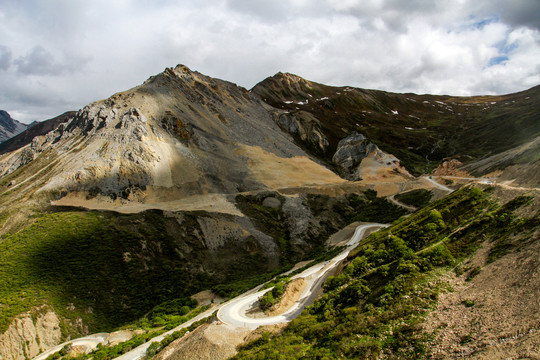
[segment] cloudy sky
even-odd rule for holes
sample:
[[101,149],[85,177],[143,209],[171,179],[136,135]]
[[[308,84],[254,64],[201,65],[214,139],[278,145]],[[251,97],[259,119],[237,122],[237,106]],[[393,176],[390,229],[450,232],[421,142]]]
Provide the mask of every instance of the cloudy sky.
[[346,85],[390,91],[461,95],[508,93],[527,89],[540,83],[540,0],[176,0],[2,0],[0,8],[0,108],[23,122],[47,119],[68,110],[76,110],[91,102],[140,84],[149,77],[179,63],[208,75],[228,80],[248,88],[279,71],[294,73],[310,80],[333,85]]

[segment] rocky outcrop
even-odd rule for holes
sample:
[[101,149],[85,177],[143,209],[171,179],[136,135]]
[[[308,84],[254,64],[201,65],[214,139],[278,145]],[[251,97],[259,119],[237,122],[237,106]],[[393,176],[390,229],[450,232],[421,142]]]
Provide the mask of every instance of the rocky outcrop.
[[0,335],[0,359],[5,360],[23,360],[32,358],[41,352],[53,347],[61,342],[60,320],[54,312],[50,311],[46,311],[45,313],[41,313],[36,317],[29,314],[16,318],[9,327],[7,331]]
[[274,116],[274,119],[281,129],[295,137],[298,137],[302,142],[307,143],[317,150],[324,152],[328,149],[329,144],[328,140],[320,128],[319,121],[312,115],[306,112],[300,112],[294,113],[285,112]]
[[353,181],[360,180],[365,180],[369,182],[376,181],[383,181],[383,179],[396,175],[411,177],[408,171],[400,165],[400,160],[393,155],[380,150],[376,145],[371,142],[363,135],[357,132],[354,132],[339,142],[335,153],[332,160],[339,168],[343,177]]
[[462,162],[456,159],[450,159],[444,161],[434,170],[433,170],[432,174],[438,176],[452,175],[455,176],[468,176],[465,172],[457,170],[464,164]]
[[348,136],[340,141],[339,142],[335,153],[332,158],[332,161],[341,168],[344,173],[348,178],[356,180],[354,174],[355,171],[365,157],[366,158],[370,153],[378,150],[377,146],[372,143],[363,135],[357,132],[353,132]]

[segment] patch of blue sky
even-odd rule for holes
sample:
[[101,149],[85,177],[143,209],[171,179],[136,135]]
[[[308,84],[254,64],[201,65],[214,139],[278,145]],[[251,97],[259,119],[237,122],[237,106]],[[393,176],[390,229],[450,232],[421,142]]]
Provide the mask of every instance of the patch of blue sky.
[[482,29],[486,26],[490,24],[495,23],[500,21],[500,18],[497,16],[494,16],[490,17],[484,18],[480,20],[473,18],[472,17],[473,23],[469,26],[478,29]]
[[506,40],[500,42],[495,45],[498,51],[498,55],[490,58],[487,66],[489,67],[503,63],[509,60],[509,56],[514,50],[518,48],[518,42],[508,43],[508,39],[504,39]]
[[506,41],[504,42],[499,43],[501,44],[497,44],[497,48],[499,52],[499,53],[504,54],[506,55],[510,53],[514,50],[518,48],[518,43],[516,42],[510,43],[510,44]]
[[475,17],[477,16],[470,15],[463,23],[456,28],[450,29],[449,28],[448,33],[455,32],[459,33],[462,32],[474,30],[481,30],[488,25],[494,23],[500,22],[500,17],[495,15],[491,16],[482,18]]
[[504,62],[509,60],[509,57],[507,56],[495,56],[497,57],[493,57],[489,60],[488,67],[489,67],[500,64]]

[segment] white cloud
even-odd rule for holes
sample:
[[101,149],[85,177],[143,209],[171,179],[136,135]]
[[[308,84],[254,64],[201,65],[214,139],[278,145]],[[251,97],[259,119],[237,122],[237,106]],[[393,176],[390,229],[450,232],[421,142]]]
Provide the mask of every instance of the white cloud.
[[0,70],[7,70],[11,65],[12,57],[12,53],[10,49],[5,46],[0,45]]
[[0,77],[0,108],[16,114],[24,121],[48,118],[134,86],[167,67],[182,63],[195,70],[249,87],[279,71],[292,72],[314,81],[337,85],[347,85],[401,92],[440,93],[463,95],[520,91],[539,83],[540,43],[539,2],[523,0],[459,0],[448,2],[421,0],[289,0],[285,1],[239,0],[159,1],[125,0],[112,2],[103,0],[87,1],[58,0],[49,2],[5,0],[0,15]]

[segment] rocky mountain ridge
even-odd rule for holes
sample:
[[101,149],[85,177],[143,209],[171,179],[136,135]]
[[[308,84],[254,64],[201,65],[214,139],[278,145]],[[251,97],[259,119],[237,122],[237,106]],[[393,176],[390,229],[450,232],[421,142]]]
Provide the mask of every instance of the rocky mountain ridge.
[[[1,167],[3,175],[9,173],[39,154],[52,152],[58,162],[50,174],[44,190],[65,189],[69,191],[98,191],[103,195],[126,198],[130,196],[154,198],[164,196],[169,200],[187,196],[211,193],[233,193],[268,188],[268,172],[275,172],[271,166],[253,161],[254,157],[262,156],[271,164],[279,160],[294,171],[300,165],[314,168],[314,175],[310,182],[340,182],[339,178],[312,160],[272,123],[264,104],[245,90],[233,84],[207,77],[180,66],[152,77],[141,86],[88,106],[78,112],[71,120],[45,135],[34,138],[32,144],[6,156]],[[293,181],[294,177],[277,180],[284,185]],[[76,149],[77,156],[68,155]],[[280,176],[272,176],[274,182]]]
[[69,120],[77,113],[73,111],[68,111],[68,112],[53,118],[39,122],[35,121],[28,125],[28,127],[23,131],[9,139],[0,143],[0,155],[3,154],[14,151],[31,143],[35,137],[44,135],[51,131],[55,130],[60,124]]
[[288,73],[279,73],[258,83],[252,91],[270,105],[279,110],[274,113],[274,117],[283,130],[291,134],[306,151],[321,158],[332,169],[334,165],[332,159],[339,142],[353,132],[359,132],[382,150],[397,157],[406,169],[416,175],[429,172],[447,158],[454,158],[466,163],[505,151],[530,141],[540,134],[540,128],[537,120],[540,116],[540,85],[513,95],[458,97],[442,95],[401,94],[350,87],[337,87],[316,83]]

